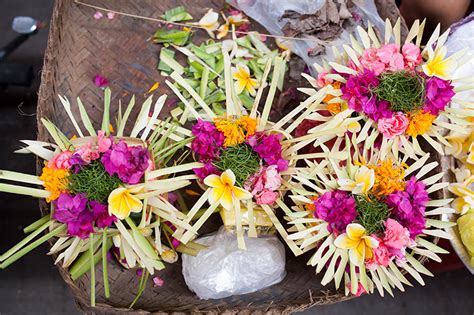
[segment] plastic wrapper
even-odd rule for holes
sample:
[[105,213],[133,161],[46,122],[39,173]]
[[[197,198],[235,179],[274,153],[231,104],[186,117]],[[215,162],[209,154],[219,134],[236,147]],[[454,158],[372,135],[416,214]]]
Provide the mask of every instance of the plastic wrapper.
[[[303,59],[314,76],[318,75],[312,66],[315,62],[322,64],[322,58],[326,56],[329,58],[333,57],[332,47],[335,47],[342,51],[342,45],[350,43],[349,35],[353,32],[358,25],[366,26],[369,22],[382,33],[384,29],[384,22],[379,15],[374,0],[353,0],[352,17],[346,19],[348,23],[344,23],[344,28],[341,34],[335,39],[322,42],[321,48],[326,49],[320,54],[313,57],[307,53],[314,49],[315,41],[290,40],[284,44],[289,47],[291,51]],[[345,6],[346,0],[303,0],[293,1],[271,0],[227,0],[230,4],[236,7],[252,18],[263,26],[273,35],[284,35],[282,29],[288,21],[281,18],[285,11],[294,11],[301,14],[312,14],[320,10],[328,1],[332,4],[342,4]],[[347,10],[345,14],[340,12],[341,17],[347,14]],[[317,37],[311,36],[309,37],[318,40]]]
[[228,231],[225,227],[221,227],[217,233],[199,238],[195,241],[209,247],[200,251],[197,256],[182,255],[183,265],[183,276],[188,287],[201,299],[218,299],[257,291],[278,283],[283,280],[286,275],[285,266],[285,251],[284,246],[276,236],[263,236],[256,238],[244,236],[247,250],[238,249],[236,236],[232,231]]

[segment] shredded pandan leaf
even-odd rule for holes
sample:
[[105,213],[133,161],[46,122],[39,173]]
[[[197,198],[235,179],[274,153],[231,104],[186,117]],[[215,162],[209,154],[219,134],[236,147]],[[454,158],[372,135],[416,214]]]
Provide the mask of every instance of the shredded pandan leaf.
[[242,143],[237,145],[228,147],[223,150],[218,160],[213,163],[216,168],[221,171],[224,171],[229,169],[232,170],[235,175],[237,184],[242,186],[248,178],[252,175],[257,172],[260,167],[260,157],[249,145],[245,143]]
[[166,44],[173,44],[178,46],[182,46],[186,45],[189,40],[191,36],[191,32],[190,31],[186,31],[158,29],[153,36],[153,42],[157,44],[159,43]]
[[365,228],[369,235],[379,232],[384,231],[384,224],[385,220],[389,217],[390,211],[388,205],[383,202],[379,201],[374,197],[370,198],[363,196],[357,195],[359,196],[355,196],[356,202],[356,206],[358,214],[356,220]]
[[75,194],[84,193],[89,200],[94,200],[103,203],[107,203],[108,197],[113,190],[123,184],[121,180],[116,176],[112,176],[107,173],[103,165],[99,160],[94,160],[89,165],[82,167],[78,173],[72,173],[68,178],[68,190]]
[[380,83],[374,90],[379,99],[385,100],[389,102],[392,111],[400,111],[406,113],[419,109],[423,105],[424,87],[424,80],[420,75],[404,71],[399,71],[395,72],[390,72],[382,73],[379,78]]
[[183,6],[179,6],[172,9],[165,11],[165,12],[161,17],[167,21],[170,22],[178,22],[183,21],[192,20],[193,18],[186,10]]

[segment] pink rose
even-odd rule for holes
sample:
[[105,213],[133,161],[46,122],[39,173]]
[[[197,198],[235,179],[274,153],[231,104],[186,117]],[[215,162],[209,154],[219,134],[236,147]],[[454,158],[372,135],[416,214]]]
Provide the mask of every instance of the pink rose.
[[379,57],[377,55],[377,49],[375,48],[370,48],[365,50],[359,60],[363,68],[371,70],[376,74],[374,75],[378,75],[384,71],[386,67],[384,63],[380,61]]
[[276,200],[278,197],[278,193],[273,191],[267,190],[263,190],[263,191],[256,195],[256,203],[260,205],[263,204],[273,204]]
[[409,246],[411,241],[410,237],[410,233],[408,230],[395,220],[389,218],[385,223],[385,235],[383,241],[385,245],[394,249],[403,249]]
[[264,187],[265,189],[274,191],[278,189],[281,185],[281,177],[277,170],[277,165],[272,165],[268,167],[267,167],[264,173],[265,182]]
[[378,130],[385,136],[389,138],[400,135],[404,134],[409,124],[409,121],[405,114],[401,112],[393,113],[393,116],[389,118],[380,118],[378,121]]
[[406,66],[410,69],[413,70],[417,65],[421,64],[422,60],[421,52],[419,47],[411,43],[405,43],[402,48],[402,52]]
[[101,153],[108,151],[112,144],[112,141],[110,137],[105,137],[104,131],[100,130],[98,133],[98,151]]
[[49,168],[62,169],[69,169],[71,166],[69,160],[73,153],[69,151],[65,151],[60,153],[55,156],[48,162],[48,166]]
[[384,46],[383,46],[377,50],[377,55],[381,62],[385,63],[387,69],[393,71],[400,70],[404,69],[404,60],[403,56],[400,52],[400,47],[396,44],[389,44]]
[[324,69],[323,71],[319,73],[317,79],[317,83],[318,87],[322,88],[323,87],[333,82],[333,80],[332,79],[328,79],[327,80],[326,75],[330,73]]
[[92,146],[91,143],[87,143],[75,151],[75,154],[78,154],[84,162],[88,163],[99,158],[99,153],[96,151],[92,150]]

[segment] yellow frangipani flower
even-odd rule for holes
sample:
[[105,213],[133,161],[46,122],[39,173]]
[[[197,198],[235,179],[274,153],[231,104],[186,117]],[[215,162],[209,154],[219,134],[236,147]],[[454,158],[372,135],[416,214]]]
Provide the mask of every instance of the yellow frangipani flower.
[[474,212],[468,213],[458,218],[457,222],[458,226],[459,233],[462,241],[471,257],[470,263],[474,268]]
[[474,176],[470,176],[470,177],[466,179],[463,183],[455,183],[450,185],[449,190],[458,197],[452,202],[452,206],[457,213],[462,215],[466,213],[471,210],[474,210],[474,192],[469,187],[473,180]]
[[450,58],[445,58],[446,53],[448,49],[444,46],[440,48],[433,51],[432,47],[428,48],[428,60],[422,67],[425,74],[429,76],[435,76],[439,77],[443,79],[449,79],[449,71],[456,66],[454,59]]
[[451,146],[446,146],[445,151],[446,155],[452,155],[458,159],[464,156],[466,153],[468,149],[466,144],[468,136],[467,135],[457,134],[451,134],[445,137],[448,142]]
[[114,215],[121,220],[125,219],[129,216],[131,212],[140,212],[143,207],[141,200],[136,197],[132,195],[132,191],[124,187],[119,187],[111,192],[108,198],[108,211],[110,215]]
[[213,38],[214,38],[214,36],[213,32],[219,28],[219,23],[218,21],[219,15],[211,9],[209,9],[207,13],[199,20],[198,25],[207,31],[209,35]]
[[230,24],[226,23],[220,26],[217,31],[218,31],[216,38],[218,39],[222,39],[223,37],[227,36],[227,35],[229,31],[229,25]]
[[353,223],[346,226],[346,233],[340,235],[335,239],[334,244],[336,247],[349,250],[349,256],[351,263],[357,266],[363,265],[365,260],[372,258],[373,254],[372,249],[378,247],[379,243],[376,239],[368,235],[367,234],[365,229],[361,224]]
[[239,187],[235,186],[235,176],[232,170],[227,170],[219,176],[214,174],[207,176],[204,180],[204,184],[208,185],[211,189],[209,195],[208,200],[211,205],[218,203],[220,203],[225,209],[230,210],[234,209],[234,203],[242,200],[251,199],[253,194]]
[[470,145],[467,153],[468,153],[466,162],[470,164],[474,164],[474,143],[473,141]]
[[338,180],[339,189],[352,192],[354,194],[362,194],[366,195],[369,191],[374,185],[375,181],[375,173],[373,169],[369,169],[367,166],[363,165],[357,170],[355,174],[354,179],[347,178]]
[[251,77],[249,68],[243,63],[239,63],[236,68],[232,68],[233,77],[236,81],[235,83],[235,87],[237,94],[242,93],[246,89],[251,96],[256,95],[256,90],[259,86],[259,82],[255,79]]

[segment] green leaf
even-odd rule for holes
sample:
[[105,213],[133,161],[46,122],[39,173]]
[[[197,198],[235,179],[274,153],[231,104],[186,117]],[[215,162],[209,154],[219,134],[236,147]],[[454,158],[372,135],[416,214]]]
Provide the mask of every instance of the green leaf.
[[171,50],[164,47],[160,49],[160,61],[158,65],[158,70],[160,70],[169,73],[176,71],[181,74],[184,72],[184,68],[174,59],[175,53],[175,52]]
[[186,10],[183,6],[179,6],[172,9],[165,11],[165,12],[161,17],[164,19],[169,22],[176,22],[183,21],[192,20],[193,18]]
[[168,30],[162,29],[158,29],[155,33],[153,37],[153,42],[156,44],[162,43],[160,44],[166,43],[173,44],[179,46],[184,46],[189,41],[191,34],[192,33],[188,31]]
[[238,96],[243,105],[246,109],[251,110],[253,106],[254,99],[247,94],[246,93],[242,93],[238,95]]

